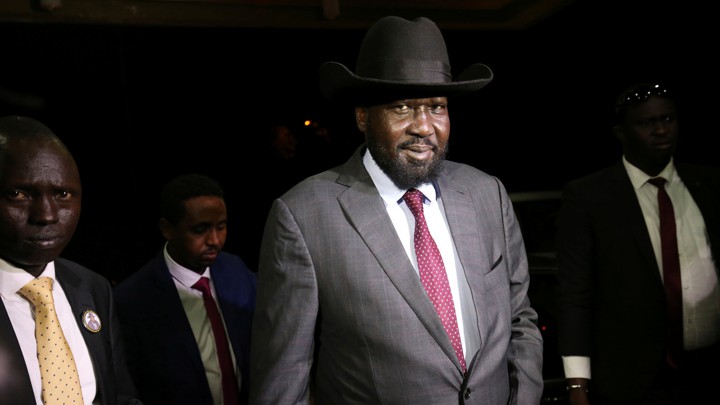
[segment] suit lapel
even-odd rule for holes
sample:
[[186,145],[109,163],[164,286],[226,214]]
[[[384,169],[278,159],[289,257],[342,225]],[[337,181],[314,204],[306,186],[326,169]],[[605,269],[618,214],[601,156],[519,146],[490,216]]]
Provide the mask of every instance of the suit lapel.
[[34,394],[20,346],[3,302],[0,299],[0,353],[2,353],[2,371],[8,373],[0,385],[0,397],[12,404],[31,404],[35,402]]
[[[439,182],[442,192],[441,196],[444,212],[448,222],[456,250],[461,262],[463,269],[478,269],[485,268],[489,269],[493,262],[492,254],[487,250],[491,243],[469,243],[477,240],[478,232],[482,238],[490,237],[491,224],[480,223],[476,214],[476,208],[466,189],[443,177]],[[483,275],[478,272],[466,274],[472,285],[480,285],[471,281],[481,282],[477,278]]]
[[338,202],[349,219],[399,293],[405,300],[445,353],[459,366],[457,357],[441,322],[417,275],[389,218],[383,201],[363,165],[359,150],[344,167],[343,173],[337,181],[350,187],[338,196]]
[[[441,197],[442,205],[451,233],[456,251],[460,262],[457,268],[461,304],[463,309],[464,335],[468,366],[471,366],[471,359],[481,346],[486,337],[482,335],[481,324],[489,322],[489,315],[483,310],[489,306],[483,302],[486,296],[484,292],[484,271],[466,271],[466,269],[485,269],[490,270],[495,259],[488,249],[492,246],[494,231],[491,223],[482,223],[476,213],[476,208],[472,198],[466,188],[452,181],[448,175],[440,179],[439,186],[442,191]],[[479,236],[483,242],[477,243]],[[469,286],[463,291],[464,284]],[[494,201],[498,197],[492,197]]]
[[610,173],[610,187],[614,189],[608,190],[608,195],[614,195],[619,197],[613,203],[614,208],[612,212],[616,213],[620,223],[625,224],[630,235],[629,240],[638,245],[638,251],[641,252],[648,265],[644,268],[649,269],[653,272],[653,276],[661,283],[660,274],[652,245],[642,211],[635,191],[624,167],[622,162],[614,166]]
[[187,358],[192,362],[196,370],[204,371],[204,366],[200,357],[191,326],[181,302],[179,295],[161,252],[153,265],[153,270],[155,287],[152,296],[154,300],[147,310],[150,315],[156,322],[155,327],[159,334],[172,334],[167,337],[177,342],[187,354]]
[[58,259],[55,263],[56,277],[63,289],[70,305],[72,311],[72,315],[78,326],[85,342],[93,363],[96,381],[98,398],[102,398],[105,392],[106,383],[104,370],[108,369],[107,361],[104,344],[101,334],[106,333],[110,330],[106,327],[98,333],[91,333],[84,326],[82,322],[83,313],[87,310],[91,310],[99,314],[101,323],[109,323],[111,319],[106,319],[104,314],[98,310],[94,297],[88,289],[82,287],[80,277],[71,269]]
[[231,346],[239,369],[245,368],[240,337],[243,335],[243,326],[234,309],[236,303],[242,301],[247,298],[238,294],[244,294],[244,290],[238,287],[232,273],[234,269],[226,268],[223,256],[220,256],[211,267],[210,270],[216,294],[216,298],[231,342]]

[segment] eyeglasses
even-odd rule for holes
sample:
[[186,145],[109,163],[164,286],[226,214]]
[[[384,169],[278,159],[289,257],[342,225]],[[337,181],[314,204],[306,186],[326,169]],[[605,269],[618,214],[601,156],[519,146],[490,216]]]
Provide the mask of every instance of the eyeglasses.
[[644,102],[651,96],[656,96],[666,98],[670,98],[672,97],[667,88],[659,84],[639,84],[623,92],[618,98],[616,102],[616,110],[615,108],[616,115],[622,114],[627,106]]

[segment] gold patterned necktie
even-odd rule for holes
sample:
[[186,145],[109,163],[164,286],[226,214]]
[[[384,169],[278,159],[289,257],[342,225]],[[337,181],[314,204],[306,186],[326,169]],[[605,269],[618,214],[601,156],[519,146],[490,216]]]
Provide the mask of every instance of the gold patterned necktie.
[[55,310],[52,291],[53,279],[46,277],[41,277],[31,281],[19,290],[20,294],[30,301],[35,311],[35,332],[37,344],[37,353],[42,383],[42,398],[44,404],[75,404],[80,405],[84,403],[76,365],[71,350],[63,333]]

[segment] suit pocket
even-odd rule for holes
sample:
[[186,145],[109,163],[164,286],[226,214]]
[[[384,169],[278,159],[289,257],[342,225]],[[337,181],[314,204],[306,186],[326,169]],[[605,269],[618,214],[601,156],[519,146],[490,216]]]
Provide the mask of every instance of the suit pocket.
[[490,268],[490,272],[486,273],[484,279],[486,287],[486,290],[490,290],[494,288],[505,280],[507,279],[503,270],[504,266],[501,265],[503,261],[503,257],[501,254],[494,262]]
[[500,255],[493,264],[490,269],[491,273],[502,261],[504,256]]

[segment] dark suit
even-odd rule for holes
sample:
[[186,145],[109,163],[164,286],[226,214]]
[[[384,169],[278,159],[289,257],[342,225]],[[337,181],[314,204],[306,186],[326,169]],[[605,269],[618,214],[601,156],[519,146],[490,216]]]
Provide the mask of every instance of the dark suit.
[[[96,400],[103,405],[126,404],[140,404],[138,400],[134,399],[135,393],[125,361],[118,321],[112,302],[112,292],[110,284],[107,279],[74,262],[60,258],[55,260],[55,275],[66,295],[90,354],[93,364],[97,387]],[[0,358],[3,363],[2,368],[8,377],[0,381],[0,405],[26,405],[35,403],[35,399],[20,347],[4,305],[0,302]],[[82,313],[89,309],[95,311],[102,322],[102,329],[97,333],[89,332],[82,324]]]
[[[256,404],[285,404],[305,402],[311,367],[315,366],[315,404],[442,404],[527,405],[539,403],[542,390],[542,337],[536,325],[537,317],[527,298],[528,268],[522,237],[507,195],[499,180],[467,165],[447,161],[436,183],[442,194],[441,201],[459,258],[459,285],[468,292],[460,293],[466,336],[477,342],[476,350],[466,353],[468,371],[463,374],[450,341],[386,211],[385,204],[363,164],[361,146],[345,164],[305,180],[274,202],[264,233],[258,273],[258,306],[253,327],[252,373],[252,397]],[[311,355],[316,344],[320,345],[316,364]]]
[[[128,354],[128,362],[144,404],[177,404],[200,405],[213,403],[198,347],[175,285],[164,260],[162,250],[140,269],[114,288],[119,317],[125,332]],[[255,305],[256,276],[238,256],[222,251],[210,270],[217,296],[217,300],[227,327],[231,345],[242,376],[241,397],[246,401],[249,384],[249,371],[250,331]]]
[[[637,197],[624,166],[621,162],[613,166],[567,184],[564,190],[562,207],[558,219],[557,243],[559,271],[558,298],[559,346],[561,355],[589,356],[591,360],[591,392],[610,398],[632,400],[646,392],[664,366],[665,354],[665,298],[662,280],[645,221]],[[676,169],[703,215],[716,267],[720,258],[720,175],[717,168],[703,168],[676,163]]]

